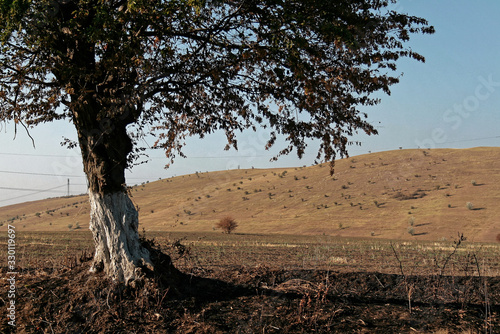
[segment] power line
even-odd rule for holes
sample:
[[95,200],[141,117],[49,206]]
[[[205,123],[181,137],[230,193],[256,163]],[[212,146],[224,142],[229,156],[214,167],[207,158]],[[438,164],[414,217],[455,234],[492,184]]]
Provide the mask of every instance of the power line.
[[0,170],[0,173],[18,174],[27,175],[46,176],[68,177],[86,177],[82,175],[74,175],[60,174],[42,173],[27,172],[9,171],[4,171]]
[[66,158],[70,156],[68,155],[58,155],[42,154],[38,154],[20,153],[16,153],[0,152],[0,155],[4,155],[21,156],[25,156],[44,157],[59,157]]
[[[240,158],[250,158],[267,157],[271,157],[274,155],[242,155],[220,156],[189,156],[188,154],[187,159],[217,159]],[[24,156],[43,157],[54,157],[67,158],[69,155],[61,155],[39,154],[17,153],[0,152],[0,155]],[[155,159],[168,159],[164,156],[153,156],[147,158],[151,160]],[[82,157],[76,156],[74,156],[80,158]]]
[[479,141],[477,140],[493,139],[500,138],[500,136],[494,136],[492,137],[487,137],[472,139],[467,139],[452,141],[450,141],[442,143],[441,144],[455,143],[462,142]]
[[[16,174],[25,175],[45,176],[62,177],[83,178],[87,177],[83,175],[76,175],[60,174],[44,173],[26,172],[10,171],[6,171],[0,170],[0,173]],[[125,179],[132,180],[148,180],[148,179],[144,177],[140,178],[134,178],[130,177],[129,179],[128,177]]]
[[41,192],[45,191],[62,187],[62,186],[45,190],[37,189],[22,188],[10,187],[1,187],[0,185],[0,189],[5,190],[25,191],[37,191]]
[[[59,186],[47,189],[41,190],[32,190],[35,191],[35,192],[28,194],[15,197],[11,197],[7,199],[1,200],[0,201],[1,202],[5,202],[20,198],[31,196],[39,193],[48,192],[59,188],[67,186],[65,185],[61,185],[63,186]],[[11,188],[8,190],[27,190],[29,189],[17,188]],[[2,189],[4,188],[6,187],[2,187]]]

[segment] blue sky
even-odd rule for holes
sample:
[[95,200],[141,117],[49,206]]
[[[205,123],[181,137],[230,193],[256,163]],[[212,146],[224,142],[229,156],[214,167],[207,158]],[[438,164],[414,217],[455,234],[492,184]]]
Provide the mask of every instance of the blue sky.
[[[482,146],[500,146],[500,39],[498,35],[500,28],[500,2],[492,0],[473,1],[429,0],[405,0],[395,5],[399,11],[426,18],[437,29],[434,35],[414,36],[408,46],[427,57],[425,64],[403,58],[399,63],[398,73],[404,73],[399,84],[392,87],[392,95],[377,95],[383,100],[379,105],[362,109],[369,115],[369,119],[379,130],[379,136],[356,135],[353,140],[362,141],[362,146],[352,146],[350,152],[351,156],[367,153],[405,148],[431,147],[436,148],[464,148]],[[68,178],[72,195],[86,192],[85,179],[78,150],[68,150],[60,146],[63,137],[76,138],[75,131],[67,121],[41,125],[30,132],[35,141],[35,149],[23,128],[17,128],[16,140],[13,125],[0,123],[0,206],[37,199],[66,195]],[[263,149],[267,137],[264,130],[242,134],[239,138],[240,151],[222,151],[225,144],[223,134],[214,134],[202,140],[190,139],[185,149],[188,159],[177,159],[173,166],[166,171],[163,167],[167,162],[160,151],[151,151],[149,162],[133,168],[128,174],[128,183],[132,185],[146,181],[200,171],[222,170],[236,168],[260,168],[311,165],[316,154],[315,144],[311,143],[305,157],[300,160],[293,154],[270,164],[273,153]]]

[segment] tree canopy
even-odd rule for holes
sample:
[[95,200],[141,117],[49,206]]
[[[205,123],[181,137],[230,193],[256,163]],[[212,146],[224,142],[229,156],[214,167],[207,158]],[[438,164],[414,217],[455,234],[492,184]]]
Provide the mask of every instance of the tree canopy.
[[[399,76],[393,72],[400,57],[408,57],[423,61],[423,57],[404,45],[413,33],[433,33],[426,20],[389,10],[389,1],[367,0],[343,1],[319,0],[283,1],[263,1],[231,0],[221,1],[185,0],[164,1],[142,0],[129,1],[77,0],[0,0],[1,49],[0,60],[0,118],[30,126],[58,119],[68,118],[79,128],[105,136],[111,127],[136,125],[131,146],[144,133],[157,133],[157,147],[163,147],[170,158],[180,153],[186,136],[197,135],[201,137],[219,129],[225,132],[229,146],[237,147],[236,132],[258,126],[269,127],[271,132],[267,147],[273,145],[277,136],[283,136],[289,144],[279,154],[285,154],[295,149],[300,158],[304,152],[308,137],[321,142],[317,158],[333,161],[337,155],[347,154],[348,137],[359,130],[371,134],[377,133],[358,106],[375,104],[379,101],[369,95],[377,91],[390,92],[389,87],[398,82]],[[85,124],[85,117],[95,118],[99,123]],[[128,165],[134,155],[129,146]]]
[[398,75],[393,74],[399,57],[409,57],[423,62],[423,57],[404,45],[414,33],[433,33],[426,20],[389,10],[388,1],[370,0],[335,1],[329,0],[50,0],[0,0],[0,120],[9,120],[26,128],[54,120],[67,119],[74,124],[78,137],[79,145],[89,186],[90,224],[96,247],[91,271],[103,271],[118,281],[131,282],[156,267],[148,249],[140,243],[138,232],[138,213],[126,192],[125,169],[131,166],[140,150],[139,140],[149,133],[156,136],[156,147],[163,148],[170,159],[180,154],[187,136],[203,136],[218,130],[225,132],[228,147],[237,147],[236,133],[245,129],[270,128],[270,136],[265,148],[271,147],[280,135],[287,143],[277,156],[296,150],[299,157],[303,156],[308,140],[320,141],[317,158],[333,162],[338,154],[346,155],[350,136],[359,130],[371,135],[377,132],[358,107],[378,103],[371,94],[378,91],[390,92],[390,86],[398,82]]

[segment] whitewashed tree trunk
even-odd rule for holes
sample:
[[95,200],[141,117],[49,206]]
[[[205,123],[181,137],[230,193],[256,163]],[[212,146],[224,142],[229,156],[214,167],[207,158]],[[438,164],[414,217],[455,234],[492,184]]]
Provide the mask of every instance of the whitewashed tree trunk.
[[153,271],[153,266],[151,261],[149,251],[140,245],[138,230],[138,213],[131,200],[125,192],[116,192],[109,194],[100,194],[89,191],[89,197],[91,209],[90,214],[90,230],[92,231],[96,248],[95,250],[94,261],[90,271],[103,271],[110,277],[117,281],[127,284],[139,278],[143,275],[141,267],[147,267]]

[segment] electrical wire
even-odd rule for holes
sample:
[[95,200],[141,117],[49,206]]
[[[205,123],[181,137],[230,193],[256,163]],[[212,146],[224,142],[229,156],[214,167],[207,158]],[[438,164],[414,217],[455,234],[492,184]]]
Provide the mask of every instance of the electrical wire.
[[[20,198],[31,196],[40,193],[47,192],[51,192],[52,190],[68,186],[66,185],[63,185],[55,187],[41,190],[38,189],[38,190],[33,189],[35,192],[28,194],[15,197],[11,197],[7,199],[0,200],[0,202],[5,202]],[[28,189],[20,188],[9,188],[9,190],[24,190],[28,191]],[[7,187],[0,187],[0,189],[4,189]]]
[[83,175],[72,175],[60,174],[42,173],[26,172],[10,171],[6,171],[0,170],[0,173],[18,174],[27,175],[46,176],[67,177],[75,177],[73,178],[82,177],[86,177]]

